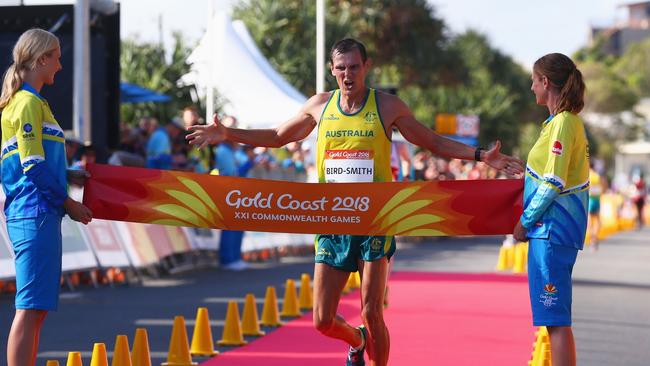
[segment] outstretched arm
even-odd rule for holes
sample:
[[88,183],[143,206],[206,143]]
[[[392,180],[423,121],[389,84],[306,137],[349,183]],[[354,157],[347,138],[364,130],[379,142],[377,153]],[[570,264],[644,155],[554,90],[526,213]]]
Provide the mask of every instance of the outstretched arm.
[[213,123],[206,125],[197,125],[187,128],[191,133],[185,137],[191,145],[195,145],[201,148],[211,144],[217,144],[225,140],[236,142],[253,146],[272,147],[280,147],[290,142],[302,140],[307,137],[317,124],[315,116],[324,98],[324,94],[318,94],[308,100],[297,115],[275,128],[265,129],[246,129],[228,128],[222,125],[215,114]]
[[[405,138],[405,139],[414,144],[423,147],[440,156],[450,158],[455,158],[467,160],[475,160],[475,156],[476,148],[444,137],[437,134],[429,128],[417,121],[410,110],[402,101],[397,98],[393,97],[388,104],[393,107],[394,124]],[[499,170],[503,170],[506,174],[514,176],[523,173],[524,163],[520,159],[500,153],[501,144],[498,140],[492,149],[486,150],[480,152],[480,160],[492,167]]]

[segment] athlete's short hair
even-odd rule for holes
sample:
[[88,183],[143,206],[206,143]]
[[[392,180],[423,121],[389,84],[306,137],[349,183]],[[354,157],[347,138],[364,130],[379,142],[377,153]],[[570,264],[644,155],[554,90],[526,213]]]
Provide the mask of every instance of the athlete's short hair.
[[330,62],[333,63],[333,58],[336,53],[342,54],[350,52],[355,49],[359,50],[362,60],[365,63],[367,59],[367,55],[365,46],[359,41],[355,39],[351,38],[347,38],[339,41],[335,43],[332,47],[330,51]]

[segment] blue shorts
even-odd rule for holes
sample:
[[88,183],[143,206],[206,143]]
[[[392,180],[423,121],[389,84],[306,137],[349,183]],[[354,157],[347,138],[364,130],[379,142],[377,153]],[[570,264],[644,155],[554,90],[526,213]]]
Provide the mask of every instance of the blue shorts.
[[315,239],[315,263],[323,263],[338,269],[350,272],[354,272],[358,271],[359,260],[366,261],[375,261],[387,256],[389,261],[395,251],[396,247],[395,241],[393,236],[365,236],[343,235],[317,235]]
[[572,320],[571,315],[572,293],[572,271],[577,257],[578,249],[566,246],[551,244],[547,239],[529,239],[528,274],[530,296],[534,326],[571,326]]
[[37,218],[17,219],[11,219],[7,221],[8,234],[11,241],[15,255],[16,279],[15,309],[44,310],[56,310],[58,305],[62,260],[61,216],[54,214],[40,214]]

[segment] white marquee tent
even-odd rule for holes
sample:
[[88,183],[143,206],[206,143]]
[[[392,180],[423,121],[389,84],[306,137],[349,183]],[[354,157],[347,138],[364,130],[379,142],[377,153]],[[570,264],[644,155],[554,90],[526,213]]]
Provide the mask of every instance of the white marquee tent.
[[251,128],[263,128],[276,126],[294,116],[306,100],[304,96],[284,79],[270,64],[258,49],[243,22],[239,20],[232,21],[225,13],[217,13],[212,19],[205,34],[196,48],[186,61],[191,65],[191,72],[183,77],[182,82],[196,84],[198,90],[204,92],[212,84],[225,99],[224,112],[237,118],[241,125]]

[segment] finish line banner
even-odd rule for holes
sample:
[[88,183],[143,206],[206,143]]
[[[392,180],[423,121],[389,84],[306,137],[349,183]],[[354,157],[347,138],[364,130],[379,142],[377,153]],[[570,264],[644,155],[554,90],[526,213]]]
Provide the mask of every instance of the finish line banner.
[[83,202],[93,211],[94,218],[102,219],[167,225],[251,231],[322,234],[385,235],[420,236],[493,235],[511,233],[522,211],[523,180],[478,180],[390,183],[341,183],[333,184],[299,183],[219,176],[182,172],[94,164],[89,166],[91,177],[85,185]]

